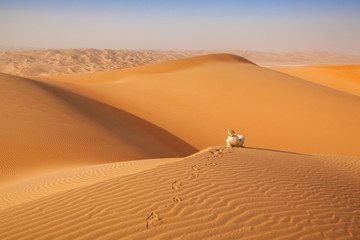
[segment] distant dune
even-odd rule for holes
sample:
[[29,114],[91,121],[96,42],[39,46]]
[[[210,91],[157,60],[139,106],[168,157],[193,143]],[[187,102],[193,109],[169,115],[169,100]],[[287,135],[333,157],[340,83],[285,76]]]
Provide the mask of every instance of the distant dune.
[[360,65],[320,65],[316,66],[312,66],[290,67],[285,67],[271,68],[274,70],[278,71],[311,81],[319,84],[355,95],[360,96]]
[[360,97],[349,94],[252,64],[247,60],[234,55],[224,54],[215,54],[160,63],[135,68],[96,73],[58,76],[38,78],[43,81],[62,81],[65,87],[81,95],[126,111],[150,122],[164,129],[198,149],[202,149],[208,146],[224,144],[227,128],[233,128],[246,136],[245,145],[249,146],[289,151],[329,154],[360,155],[358,144],[360,140]]
[[[241,148],[233,150],[230,154],[223,146],[207,149],[183,160],[163,165],[141,172],[124,176],[119,168],[109,179],[86,186],[79,187],[79,177],[66,175],[64,179],[72,189],[56,193],[11,207],[0,211],[0,239],[157,239],[245,239],[249,240],[278,239],[360,239],[360,197],[359,190],[360,158],[289,153],[269,150]],[[42,183],[49,189],[60,187],[62,178],[55,176]],[[28,196],[37,191],[36,186],[22,189]],[[81,173],[84,179],[90,178],[94,170]],[[96,167],[98,171],[106,170],[106,165]]]
[[103,50],[91,49],[56,49],[52,50],[10,51],[0,52],[0,72],[6,73],[19,76],[28,76],[51,75],[92,72],[127,68],[132,67],[195,56],[222,52],[234,54],[242,56],[259,65],[268,66],[307,65],[310,64],[360,64],[360,56],[354,56],[343,54],[328,52],[298,52],[278,53],[234,50],[228,51],[163,51],[141,50],[113,50],[107,49]]

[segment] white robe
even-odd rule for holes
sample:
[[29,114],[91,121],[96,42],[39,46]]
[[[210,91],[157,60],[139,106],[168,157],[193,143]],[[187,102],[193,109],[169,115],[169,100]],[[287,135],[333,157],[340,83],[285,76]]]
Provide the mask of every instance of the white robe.
[[234,135],[229,136],[226,141],[228,147],[241,147],[244,143],[244,135],[238,135],[232,134]]

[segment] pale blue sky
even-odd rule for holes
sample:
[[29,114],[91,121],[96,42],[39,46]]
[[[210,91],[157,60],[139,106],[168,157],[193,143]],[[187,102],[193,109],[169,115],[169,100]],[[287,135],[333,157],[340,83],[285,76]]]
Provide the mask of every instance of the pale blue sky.
[[304,0],[300,1],[270,0],[242,0],[238,1],[230,0],[146,0],[134,0],[124,1],[106,0],[100,1],[92,0],[64,1],[42,0],[0,0],[0,29],[1,33],[0,46],[47,48],[95,48],[176,50],[197,49],[275,51],[308,51],[321,50],[360,54],[360,0]]

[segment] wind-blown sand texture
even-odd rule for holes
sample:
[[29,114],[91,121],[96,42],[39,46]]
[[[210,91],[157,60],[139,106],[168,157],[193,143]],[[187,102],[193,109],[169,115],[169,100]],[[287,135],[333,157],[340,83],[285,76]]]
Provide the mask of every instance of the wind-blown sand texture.
[[[195,51],[164,51],[142,50],[113,50],[107,49],[103,50],[91,49],[52,49],[48,50],[9,51],[0,52],[0,72],[6,73],[19,76],[28,76],[51,75],[92,72],[126,68],[140,66],[148,64],[189,57],[214,53],[218,53],[219,51],[207,51],[201,50]],[[221,51],[242,56],[260,65],[269,66],[279,66],[313,64],[360,64],[360,56],[355,56],[344,54],[328,52],[297,52],[279,53],[233,50],[229,51]]]
[[222,147],[209,149],[180,161],[160,166],[143,172],[125,176],[113,177],[108,180],[88,186],[77,188],[45,197],[0,211],[0,239],[6,239],[360,239],[360,184],[359,177],[360,171],[359,158],[319,155],[309,155],[258,149],[233,149],[231,153]]
[[[94,73],[35,77],[27,78],[0,73],[0,239],[340,239],[360,239],[360,97],[333,86],[324,86],[311,79],[303,79],[259,66],[242,57],[229,54],[213,54],[124,69]],[[245,136],[245,147],[229,149],[224,147],[228,127]]]
[[355,95],[360,96],[360,65],[320,65],[318,66],[312,66],[290,67],[285,67],[271,68],[274,70],[278,71],[298,77],[304,79],[326,86]]
[[42,197],[59,192],[61,192],[75,188],[82,187],[123,175],[127,175],[153,168],[162,164],[174,162],[182,158],[162,158],[158,159],[151,159],[119,162],[96,165],[91,165],[84,167],[76,168],[72,168],[68,170],[60,171],[59,170],[54,173],[48,173],[41,176],[31,178],[17,183],[13,183],[8,186],[0,188],[0,197],[1,201],[0,210],[8,208],[26,202],[33,201]]
[[360,155],[359,143],[360,139],[360,97],[342,92],[298,78],[255,65],[238,56],[226,54],[214,54],[160,63],[135,68],[88,74],[67,75],[38,78],[43,81],[62,81],[64,85],[81,95],[94,98],[98,101],[123,110],[148,121],[166,130],[199,150],[213,145],[223,145],[226,131],[230,127],[247,136],[245,145],[279,150],[325,154]]

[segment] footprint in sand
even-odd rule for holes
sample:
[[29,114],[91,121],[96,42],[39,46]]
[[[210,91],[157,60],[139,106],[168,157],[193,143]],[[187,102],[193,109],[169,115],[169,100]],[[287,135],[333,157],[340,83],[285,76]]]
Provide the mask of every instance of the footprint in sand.
[[149,228],[157,226],[161,224],[161,219],[155,212],[151,212],[151,213],[146,219],[146,228],[149,229]]
[[213,167],[217,165],[217,163],[215,162],[210,162],[208,165],[208,166]]
[[226,150],[222,153],[225,154],[231,154],[232,153],[230,148]]
[[218,156],[219,157],[221,157],[219,158],[223,157],[223,155],[227,153],[227,149],[221,149],[220,151],[219,149]]
[[194,165],[193,167],[192,165],[192,170],[197,171],[201,170],[200,169],[200,166],[198,165]]
[[173,197],[173,202],[177,203],[178,204],[183,200],[179,197]]
[[195,173],[191,175],[190,179],[194,179],[200,176],[199,175],[198,173]]
[[215,149],[212,151],[210,151],[210,153],[216,156],[220,155],[224,152],[223,151],[222,149]]
[[174,181],[172,185],[172,189],[175,190],[179,189],[182,185],[182,181],[175,180],[177,181]]
[[212,161],[212,158],[211,157],[207,157],[208,162],[209,161]]

